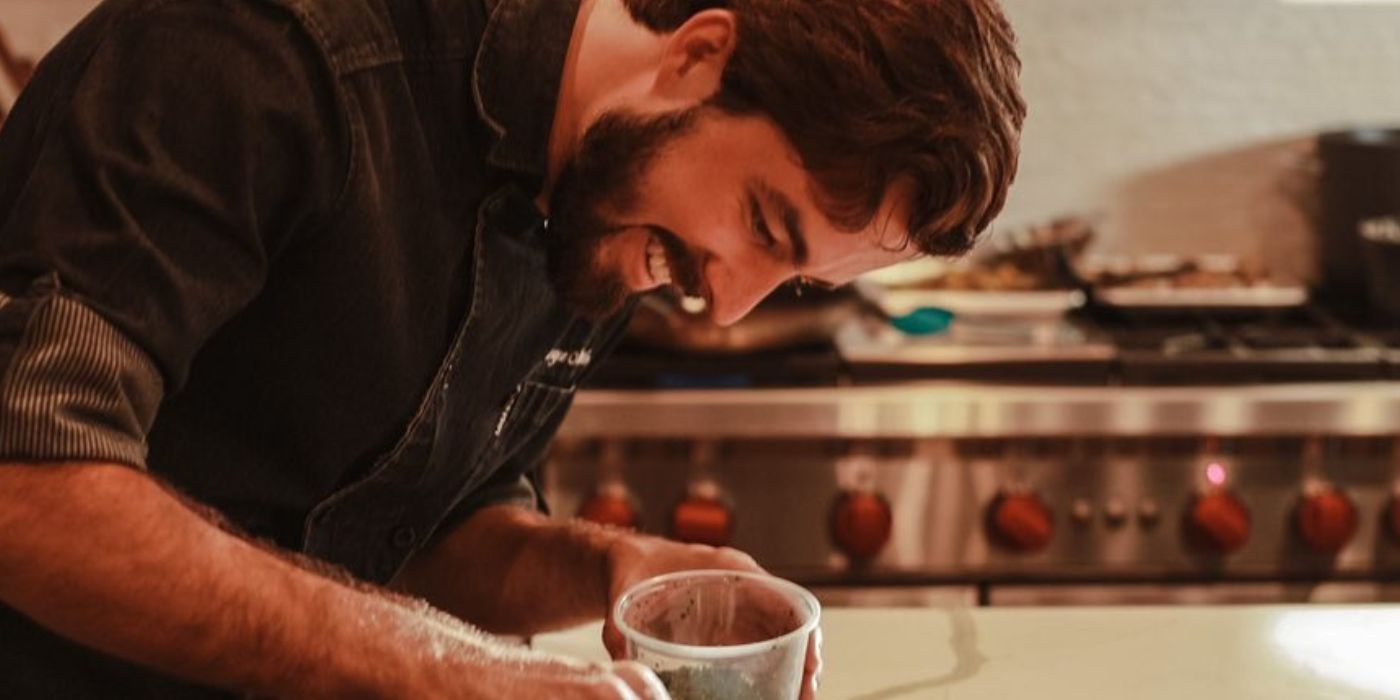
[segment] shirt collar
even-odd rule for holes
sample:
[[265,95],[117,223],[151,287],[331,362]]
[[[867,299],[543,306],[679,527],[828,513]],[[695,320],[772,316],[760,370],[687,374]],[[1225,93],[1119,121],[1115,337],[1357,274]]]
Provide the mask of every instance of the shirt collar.
[[536,188],[542,186],[548,171],[548,147],[565,60],[581,0],[482,0],[490,17],[481,41],[473,72],[473,90],[479,113],[498,138],[487,158],[489,164],[528,175]]

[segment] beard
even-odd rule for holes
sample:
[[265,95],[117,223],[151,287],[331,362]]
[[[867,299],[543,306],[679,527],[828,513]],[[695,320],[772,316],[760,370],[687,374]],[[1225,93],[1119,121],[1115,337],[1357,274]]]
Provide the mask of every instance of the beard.
[[[662,148],[692,130],[702,106],[656,115],[639,115],[616,110],[602,115],[585,133],[575,154],[564,165],[551,193],[547,258],[549,274],[562,301],[576,313],[597,322],[621,311],[632,293],[619,271],[604,269],[598,259],[603,246],[629,228],[615,222],[635,209],[641,199],[641,182]],[[670,250],[680,245],[673,235],[659,236]]]

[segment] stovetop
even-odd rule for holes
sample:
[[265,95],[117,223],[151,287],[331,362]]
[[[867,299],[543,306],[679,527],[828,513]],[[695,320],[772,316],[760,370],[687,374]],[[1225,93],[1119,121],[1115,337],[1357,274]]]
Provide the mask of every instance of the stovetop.
[[1400,327],[1339,309],[1315,305],[1250,313],[1197,310],[1131,312],[1102,308],[1085,309],[1062,319],[1027,321],[956,321],[948,331],[930,336],[908,336],[878,319],[855,319],[830,343],[816,343],[788,349],[735,355],[701,355],[626,344],[599,368],[591,387],[661,389],[863,385],[932,380],[950,380],[1008,384],[1173,386],[1354,381],[1400,379]]
[[1119,376],[1124,384],[1227,384],[1369,380],[1386,378],[1390,372],[1384,340],[1377,337],[1364,319],[1345,320],[1340,314],[1315,305],[1258,314],[1233,316],[1197,311],[1183,311],[1149,316],[1099,313],[1085,320],[1111,339],[1116,348]]

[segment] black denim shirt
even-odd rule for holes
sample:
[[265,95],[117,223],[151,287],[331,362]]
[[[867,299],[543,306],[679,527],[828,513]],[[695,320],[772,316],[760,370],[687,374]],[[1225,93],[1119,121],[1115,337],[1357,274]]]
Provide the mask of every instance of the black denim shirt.
[[[214,507],[248,534],[334,562],[369,582],[386,582],[427,539],[488,502],[540,505],[530,477],[582,377],[620,335],[624,317],[593,325],[564,310],[545,274],[544,226],[532,201],[545,175],[547,139],[577,0],[107,0],[46,58],[0,137],[0,461],[110,460],[148,469],[193,498]],[[0,605],[0,697],[192,697],[213,694],[80,649]]]

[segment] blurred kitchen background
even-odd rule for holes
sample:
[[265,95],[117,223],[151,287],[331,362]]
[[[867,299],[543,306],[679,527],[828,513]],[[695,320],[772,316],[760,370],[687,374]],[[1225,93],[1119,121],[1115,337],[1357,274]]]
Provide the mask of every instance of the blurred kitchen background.
[[[543,476],[554,510],[693,541],[734,545],[835,603],[950,602],[995,605],[1029,604],[1400,600],[1400,223],[1400,114],[1400,3],[1327,0],[1002,0],[1019,32],[1028,116],[1020,175],[1006,210],[975,259],[955,264],[940,260],[882,274],[835,293],[780,294],[735,328],[713,329],[662,297],[644,305],[625,347],[581,393]],[[85,0],[1,0],[0,107],[6,106],[26,67],[95,3]]]

